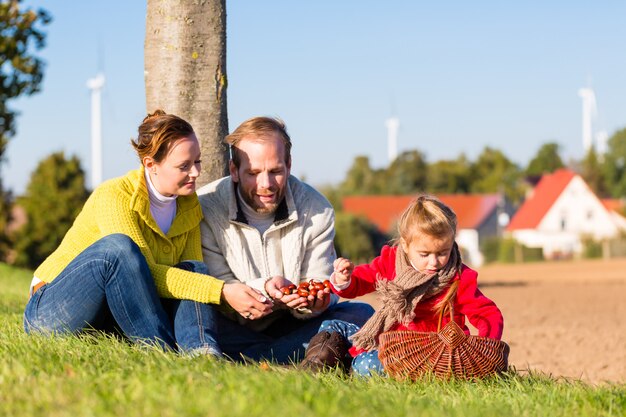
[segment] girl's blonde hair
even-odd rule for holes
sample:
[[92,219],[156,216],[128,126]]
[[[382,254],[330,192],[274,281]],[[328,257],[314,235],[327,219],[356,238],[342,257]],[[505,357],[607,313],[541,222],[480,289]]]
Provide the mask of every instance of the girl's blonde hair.
[[[410,203],[401,215],[398,222],[398,235],[397,244],[402,238],[407,244],[412,241],[415,236],[419,234],[424,234],[437,239],[443,239],[451,236],[456,238],[457,220],[457,216],[453,210],[436,197],[429,195],[420,195]],[[454,281],[450,287],[445,297],[436,304],[433,309],[439,314],[448,306],[450,301],[456,296],[458,285],[458,281]]]
[[403,239],[409,244],[417,234],[425,234],[439,239],[451,236],[456,237],[457,219],[456,215],[452,209],[435,197],[430,195],[420,195],[410,203],[401,215],[398,222],[398,240]]

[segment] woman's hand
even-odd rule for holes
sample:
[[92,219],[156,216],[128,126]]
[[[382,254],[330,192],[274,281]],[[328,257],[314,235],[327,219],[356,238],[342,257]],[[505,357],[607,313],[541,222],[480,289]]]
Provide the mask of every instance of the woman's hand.
[[223,288],[222,293],[222,298],[236,311],[243,317],[250,320],[258,319],[272,313],[273,302],[255,289],[248,286],[242,283],[226,283]]

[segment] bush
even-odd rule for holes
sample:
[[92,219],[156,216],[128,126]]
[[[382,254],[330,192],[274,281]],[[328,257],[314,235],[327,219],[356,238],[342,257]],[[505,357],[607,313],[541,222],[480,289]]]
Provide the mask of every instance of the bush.
[[602,242],[597,241],[590,237],[584,237],[582,240],[583,249],[582,256],[584,258],[590,259],[595,258],[601,258],[603,255],[603,251]]
[[17,199],[17,203],[24,208],[28,220],[26,224],[16,232],[15,243],[16,257],[15,264],[22,267],[35,268],[56,249],[83,206],[88,196],[88,192],[85,186],[84,172],[77,157],[66,160],[63,152],[53,154],[39,163],[32,175],[25,195]]
[[335,228],[336,232],[335,241],[335,245],[339,256],[348,258],[356,264],[370,262],[374,257],[378,255],[381,248],[387,239],[385,235],[378,231],[376,227],[363,218],[339,211],[336,215]]
[[523,245],[511,238],[501,238],[493,237],[484,240],[481,246],[481,250],[485,258],[485,263],[494,262],[508,263],[523,262],[532,262],[544,260],[542,248],[531,248]]

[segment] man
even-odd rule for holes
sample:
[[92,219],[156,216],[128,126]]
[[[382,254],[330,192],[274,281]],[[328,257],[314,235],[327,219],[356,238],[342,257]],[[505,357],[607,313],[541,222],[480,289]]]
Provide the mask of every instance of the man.
[[231,148],[230,176],[215,181],[197,190],[204,214],[201,230],[204,261],[208,266],[210,274],[228,283],[241,282],[248,286],[226,286],[236,294],[227,294],[232,309],[218,314],[218,341],[225,355],[235,359],[248,358],[255,360],[267,359],[282,363],[303,359],[305,346],[324,320],[340,318],[360,326],[374,313],[372,307],[364,303],[346,302],[338,303],[338,298],[326,289],[314,295],[302,296],[296,294],[284,295],[280,289],[286,286],[312,280],[323,281],[331,275],[336,256],[333,243],[334,233],[334,211],[329,202],[313,188],[290,175],[291,163],[291,141],[282,120],[264,117],[256,117],[246,121],[224,140]]

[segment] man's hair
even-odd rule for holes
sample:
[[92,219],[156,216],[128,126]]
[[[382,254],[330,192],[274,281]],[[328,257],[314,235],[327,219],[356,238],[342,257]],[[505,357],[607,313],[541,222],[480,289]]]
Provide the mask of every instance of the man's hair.
[[285,163],[290,164],[291,160],[291,149],[292,145],[290,137],[286,129],[285,123],[280,118],[262,117],[254,117],[245,121],[238,126],[235,131],[225,137],[224,142],[230,146],[231,155],[231,159],[236,167],[239,168],[241,160],[240,150],[237,145],[244,137],[251,136],[256,140],[261,141],[271,133],[278,133],[282,139],[285,146]]

